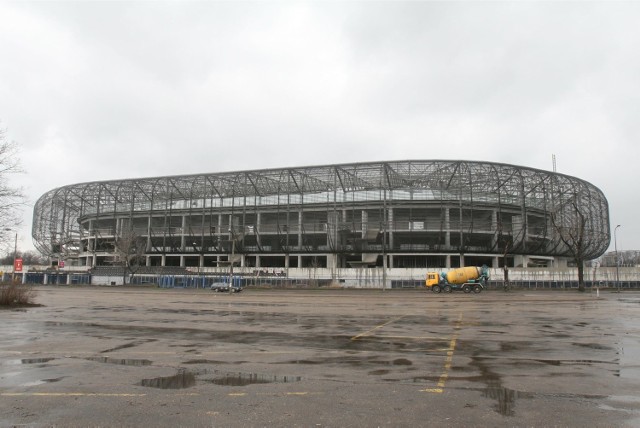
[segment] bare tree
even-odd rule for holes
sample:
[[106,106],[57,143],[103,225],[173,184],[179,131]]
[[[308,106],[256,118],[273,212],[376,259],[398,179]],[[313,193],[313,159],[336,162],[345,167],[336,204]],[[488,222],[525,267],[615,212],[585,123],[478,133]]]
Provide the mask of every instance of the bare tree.
[[26,201],[23,189],[12,184],[10,179],[12,175],[18,174],[23,172],[20,160],[18,156],[19,148],[17,144],[7,141],[5,129],[0,128],[0,240],[4,245],[6,251],[12,241],[8,238],[10,233],[15,233],[12,229],[21,224],[21,213]]
[[143,265],[147,242],[146,238],[135,233],[135,231],[131,229],[124,229],[119,237],[116,238],[114,245],[117,259],[116,259],[115,263],[123,267],[123,284],[127,284],[127,276],[133,277],[138,270]]
[[22,258],[23,262],[23,265],[48,265],[48,259],[40,255],[39,253],[31,251],[19,252],[15,253],[12,251],[7,253],[4,257],[0,258],[0,265],[13,265],[15,258]]
[[505,220],[501,214],[498,219],[497,224],[496,249],[502,253],[503,261],[503,269],[504,277],[503,290],[508,291],[511,287],[509,276],[509,257],[514,255],[516,249],[521,247],[526,227],[521,227],[517,233],[513,234],[513,225]]
[[503,287],[505,291],[509,290],[510,286],[509,278],[508,257],[511,252],[513,245],[513,241],[511,237],[502,234],[501,230],[498,236],[499,247],[502,248],[504,280]]
[[585,291],[584,276],[584,263],[586,260],[586,251],[587,247],[586,234],[587,217],[581,210],[578,204],[579,193],[576,193],[563,203],[552,213],[551,218],[552,224],[559,238],[569,252],[577,266],[578,272],[578,285],[579,291]]

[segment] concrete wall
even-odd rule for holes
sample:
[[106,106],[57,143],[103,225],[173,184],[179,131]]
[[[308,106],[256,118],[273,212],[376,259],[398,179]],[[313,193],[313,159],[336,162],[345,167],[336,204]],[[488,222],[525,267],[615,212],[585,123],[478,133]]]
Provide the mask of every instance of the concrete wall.
[[[320,268],[291,268],[284,271],[285,276],[279,278],[297,279],[306,283],[317,281],[327,282],[332,280],[337,285],[346,287],[361,288],[382,287],[384,276],[382,268],[344,268],[340,269]],[[509,278],[513,281],[577,281],[577,268],[509,268]],[[621,267],[616,271],[615,266],[605,268],[585,268],[584,275],[586,281],[598,281],[606,285],[612,285],[618,281],[640,281],[640,267]],[[428,269],[391,268],[386,271],[387,288],[394,281],[423,281]],[[90,282],[94,285],[123,285],[123,276],[96,277]],[[246,268],[234,267],[234,274],[251,276],[256,268]],[[491,280],[501,281],[504,279],[502,269],[490,269]],[[200,269],[200,274],[223,274],[229,271],[220,268]],[[9,280],[12,273],[13,266],[0,266],[0,271],[4,272],[4,277]],[[26,278],[26,273],[33,267],[25,266],[23,273],[17,273],[23,283]],[[45,267],[36,267],[38,272],[44,272]],[[274,273],[264,278],[278,278]],[[59,271],[63,273],[72,271],[65,268]],[[278,268],[277,273],[282,271]]]

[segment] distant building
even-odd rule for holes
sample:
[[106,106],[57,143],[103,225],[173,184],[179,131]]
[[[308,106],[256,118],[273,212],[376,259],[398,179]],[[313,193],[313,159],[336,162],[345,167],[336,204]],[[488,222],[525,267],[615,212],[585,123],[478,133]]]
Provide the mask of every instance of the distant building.
[[594,185],[571,176],[512,165],[470,161],[410,160],[287,168],[90,182],[69,185],[47,192],[35,203],[32,234],[36,248],[50,257],[67,261],[67,266],[107,266],[121,264],[123,257],[136,257],[143,266],[213,267],[233,263],[239,266],[261,268],[343,268],[385,265],[390,268],[455,267],[463,265],[516,266],[565,266],[572,253],[558,232],[557,224],[567,225],[578,220],[574,208],[584,217],[585,259],[598,258],[610,244],[609,210],[605,195]]
[[[618,266],[625,267],[636,267],[640,266],[640,251],[634,250],[628,250],[624,251],[617,251],[617,258],[619,262]],[[600,258],[600,262],[602,267],[616,267],[616,252],[614,251],[612,252],[608,252]]]

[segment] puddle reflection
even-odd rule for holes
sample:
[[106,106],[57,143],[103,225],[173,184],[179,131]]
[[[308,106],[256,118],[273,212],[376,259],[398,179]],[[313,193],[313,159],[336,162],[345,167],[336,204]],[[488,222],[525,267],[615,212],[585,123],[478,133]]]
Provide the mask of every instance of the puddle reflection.
[[230,373],[221,377],[213,379],[211,382],[217,385],[234,386],[244,386],[252,384],[283,383],[299,382],[302,378],[299,376],[286,376],[264,375],[253,373]]
[[144,366],[151,365],[152,361],[145,359],[121,359],[106,357],[91,357],[87,358],[87,360],[100,362],[104,363],[131,366]]
[[502,387],[490,387],[484,390],[483,395],[490,398],[497,400],[496,410],[502,415],[507,416],[514,416],[514,409],[516,400],[518,397],[518,393],[517,391]]
[[194,386],[196,382],[195,376],[192,372],[182,371],[175,375],[166,377],[161,377],[150,379],[143,379],[140,384],[142,386],[163,389],[182,389]]

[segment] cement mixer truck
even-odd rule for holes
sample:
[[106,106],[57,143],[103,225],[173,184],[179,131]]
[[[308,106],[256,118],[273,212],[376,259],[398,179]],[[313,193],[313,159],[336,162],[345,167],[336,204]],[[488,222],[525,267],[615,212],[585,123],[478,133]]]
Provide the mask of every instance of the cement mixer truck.
[[450,293],[454,291],[462,291],[469,294],[470,292],[479,293],[484,289],[489,278],[489,270],[486,265],[481,267],[465,267],[453,269],[446,272],[427,272],[425,283],[426,287],[431,289],[432,292],[436,293],[445,292]]

